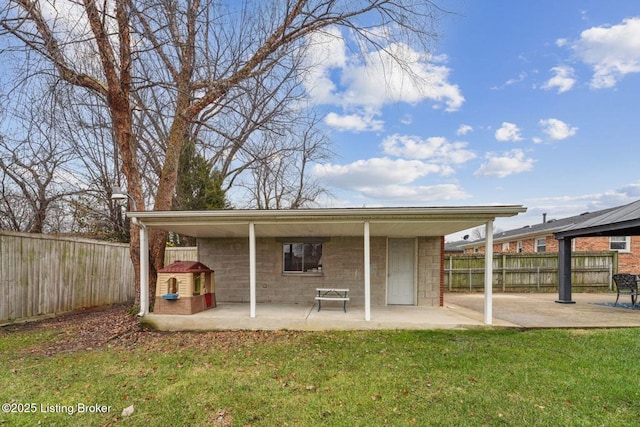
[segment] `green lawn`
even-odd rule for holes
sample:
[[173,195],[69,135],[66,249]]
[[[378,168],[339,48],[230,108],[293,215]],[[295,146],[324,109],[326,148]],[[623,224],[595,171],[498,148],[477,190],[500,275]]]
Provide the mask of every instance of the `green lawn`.
[[[123,425],[128,426],[199,425],[304,426],[322,425],[353,426],[404,425],[465,426],[488,425],[529,426],[627,426],[640,424],[640,329],[608,330],[544,330],[396,331],[303,333],[299,332],[148,333],[149,337],[133,348],[119,346],[48,356],[34,350],[56,340],[56,331],[4,332],[1,339],[0,401],[19,413],[0,413],[0,425]],[[123,409],[133,405],[134,413],[122,418]],[[98,408],[108,413],[88,413]]]

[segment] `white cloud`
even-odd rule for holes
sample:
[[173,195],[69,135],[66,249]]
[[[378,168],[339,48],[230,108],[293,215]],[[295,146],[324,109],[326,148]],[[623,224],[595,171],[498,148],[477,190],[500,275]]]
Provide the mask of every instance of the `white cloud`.
[[405,125],[409,125],[413,123],[413,116],[410,114],[405,114],[400,120],[401,123]]
[[[364,58],[365,62],[345,68],[343,72],[343,82],[347,87],[344,93],[344,99],[347,104],[354,105],[364,105],[375,108],[379,108],[384,104],[396,102],[404,102],[413,104],[426,100],[430,100],[445,104],[446,111],[455,111],[463,104],[464,98],[460,93],[458,86],[450,84],[447,80],[450,70],[445,66],[438,63],[443,59],[419,53],[406,45],[397,43],[388,46],[383,50],[367,53]],[[398,64],[396,57],[408,62],[408,69]]]
[[594,72],[590,84],[591,88],[609,88],[615,86],[626,74],[640,72],[640,16],[623,20],[620,24],[609,26],[593,27],[582,32],[579,39],[570,45],[580,60],[592,67]]
[[456,134],[460,136],[468,134],[468,133],[473,131],[473,127],[469,125],[463,124],[461,125],[460,125],[456,132]]
[[419,203],[429,203],[441,201],[468,199],[470,195],[458,186],[454,184],[441,184],[443,185],[425,186],[418,186],[396,185],[362,187],[358,191],[367,197],[388,203],[400,203],[404,204]]
[[355,114],[340,115],[336,113],[332,112],[326,115],[324,120],[327,125],[338,130],[343,131],[361,132],[366,131],[379,131],[383,129],[383,121],[374,119],[370,116],[366,116]]
[[471,196],[455,184],[445,184],[429,186],[421,185],[412,185],[416,180],[430,174],[447,175],[452,172],[450,168],[427,163],[417,160],[409,160],[382,158],[373,158],[365,160],[359,160],[346,165],[324,164],[316,165],[313,172],[316,177],[324,180],[329,185],[348,190],[357,192],[362,196],[386,203],[425,203],[437,201],[466,199]]
[[554,140],[562,140],[574,135],[578,129],[577,127],[572,127],[560,120],[553,118],[539,120],[539,124],[545,134]]
[[379,187],[393,185],[402,185],[411,183],[420,178],[430,174],[448,175],[453,172],[451,168],[416,160],[391,159],[384,157],[356,161],[346,165],[332,164],[319,164],[314,167],[314,175],[319,178],[326,179],[328,183],[343,188],[356,190],[372,186]]
[[381,145],[385,154],[412,159],[427,159],[441,163],[448,163],[461,164],[471,159],[475,158],[475,153],[465,149],[467,142],[449,142],[445,137],[430,137],[426,139],[421,139],[420,137],[394,134],[386,138]]
[[602,193],[596,193],[539,198],[529,199],[530,206],[534,205],[546,212],[554,212],[554,216],[559,218],[577,215],[584,212],[591,212],[612,207],[620,206],[626,204],[637,201],[640,197],[640,182],[625,185],[619,188],[608,190]]
[[506,81],[504,85],[508,86],[521,82],[525,80],[527,76],[527,73],[523,72],[521,72],[518,76],[517,78],[513,78]]
[[524,152],[518,149],[515,149],[501,155],[491,154],[492,153],[487,154],[487,161],[481,165],[479,169],[473,174],[476,176],[495,176],[499,178],[503,178],[510,175],[532,170],[534,161],[530,158],[526,158]]
[[[305,86],[310,96],[316,103],[339,105],[346,109],[363,108],[369,110],[378,110],[386,104],[400,102],[414,104],[428,100],[434,101],[437,107],[452,111],[459,109],[465,100],[458,87],[448,81],[450,69],[444,65],[446,57],[442,56],[438,57],[418,52],[407,45],[399,43],[388,45],[380,50],[349,56],[347,43],[337,28],[332,28],[321,34],[314,34],[305,53],[305,60],[309,69],[304,81]],[[404,62],[406,66],[399,66],[396,57]]]
[[[520,72],[517,77],[509,79],[506,81],[501,85],[496,85],[491,87],[491,90],[496,90],[494,91],[503,90],[505,87],[510,86],[519,83],[523,82],[528,76],[529,75],[525,72]],[[527,60],[521,57],[520,59],[524,61],[526,61]]]
[[567,66],[557,66],[559,67],[554,67],[550,70],[556,74],[546,82],[541,88],[549,90],[557,88],[558,93],[563,93],[569,91],[573,87],[577,80],[574,77],[574,68]]
[[339,30],[334,27],[330,27],[321,32],[315,32],[309,37],[306,50],[304,53],[305,60],[308,66],[304,82],[307,91],[311,97],[319,103],[335,103],[340,100],[334,95],[337,89],[330,76],[332,69],[345,67],[347,62],[346,51],[346,44]]
[[500,128],[495,132],[495,136],[496,140],[504,142],[507,141],[511,141],[516,142],[522,140],[520,133],[521,131],[516,124],[511,123],[507,122],[503,122]]

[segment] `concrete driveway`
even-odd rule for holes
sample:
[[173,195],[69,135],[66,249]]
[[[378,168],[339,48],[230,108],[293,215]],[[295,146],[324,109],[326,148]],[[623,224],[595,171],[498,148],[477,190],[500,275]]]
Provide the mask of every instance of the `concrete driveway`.
[[[580,293],[571,295],[576,304],[559,304],[554,301],[559,298],[557,293],[493,293],[493,311],[494,325],[528,328],[575,328],[640,327],[640,309],[637,305],[635,309],[611,306],[615,301],[616,293]],[[476,316],[477,321],[483,319],[484,295],[480,293],[445,293],[445,306],[455,309],[465,309],[467,315]],[[630,307],[630,296],[621,296],[619,303]]]

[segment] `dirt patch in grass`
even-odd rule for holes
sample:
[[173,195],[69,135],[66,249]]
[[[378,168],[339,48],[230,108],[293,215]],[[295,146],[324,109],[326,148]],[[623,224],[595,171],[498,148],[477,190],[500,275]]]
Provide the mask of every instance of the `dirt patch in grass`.
[[136,340],[141,331],[137,318],[129,314],[130,306],[120,305],[89,308],[66,313],[49,318],[4,326],[0,331],[2,335],[43,331],[54,332],[54,338],[35,345],[27,350],[33,353],[48,355],[94,349],[113,343],[123,343]]
[[142,346],[150,350],[176,349],[185,348],[206,351],[214,347],[217,351],[226,351],[255,344],[283,340],[288,340],[305,333],[293,331],[228,331],[206,332],[160,332],[142,328],[136,315],[130,315],[130,305],[114,305],[112,306],[83,309],[40,320],[8,325],[0,328],[0,339],[10,334],[34,332],[41,331],[54,332],[54,338],[44,340],[26,349],[27,353],[51,356],[59,354],[97,349],[107,346],[133,349]]

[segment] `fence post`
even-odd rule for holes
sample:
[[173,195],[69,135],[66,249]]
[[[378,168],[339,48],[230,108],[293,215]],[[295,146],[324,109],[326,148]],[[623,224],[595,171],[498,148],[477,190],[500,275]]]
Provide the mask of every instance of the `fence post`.
[[472,269],[470,266],[469,271],[469,291],[472,292]]
[[506,256],[504,253],[502,256],[502,292],[506,292]]
[[453,256],[449,255],[449,275],[448,273],[449,279],[449,289],[450,293],[452,291],[452,287],[453,267]]

